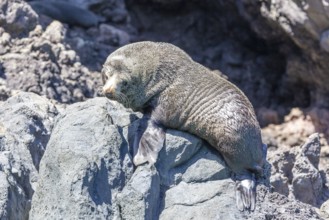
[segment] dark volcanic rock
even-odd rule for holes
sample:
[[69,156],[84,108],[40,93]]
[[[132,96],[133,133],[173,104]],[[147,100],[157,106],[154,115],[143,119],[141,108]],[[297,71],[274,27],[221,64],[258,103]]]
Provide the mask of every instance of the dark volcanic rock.
[[36,27],[38,20],[38,16],[31,8],[27,3],[22,0],[18,0],[14,1],[10,0],[2,0],[0,3],[0,26],[4,28],[6,32],[7,32],[14,37],[26,35],[32,30]]
[[328,87],[329,79],[328,68],[329,70],[328,37],[327,31],[329,24],[329,18],[328,3],[325,1],[294,1],[288,0],[270,1],[268,0],[260,2],[247,0],[236,1],[240,12],[249,23],[258,36],[271,42],[278,42],[282,52],[286,55],[287,62],[286,71],[290,79],[298,83],[303,83],[309,85],[315,90],[311,98],[320,106],[329,107],[328,97],[329,91]]
[[71,50],[69,46],[64,43],[66,32],[66,28],[60,23],[54,20],[43,33],[41,26],[37,26],[35,30],[29,34],[32,37],[12,40],[11,47],[7,47],[7,52],[0,56],[0,60],[3,72],[0,77],[6,81],[6,87],[13,90],[20,90],[32,92],[45,95],[49,98],[65,103],[69,103],[83,100],[87,97],[91,97],[95,96],[97,88],[97,78],[101,75],[91,72],[79,62],[79,58],[74,50]]

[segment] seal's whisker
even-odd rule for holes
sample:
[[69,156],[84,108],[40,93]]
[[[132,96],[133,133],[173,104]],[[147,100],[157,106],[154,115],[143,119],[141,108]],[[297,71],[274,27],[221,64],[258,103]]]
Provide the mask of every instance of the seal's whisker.
[[128,106],[129,104],[129,100],[126,95],[120,92],[119,91],[116,95],[118,99],[118,101],[122,103],[124,106]]

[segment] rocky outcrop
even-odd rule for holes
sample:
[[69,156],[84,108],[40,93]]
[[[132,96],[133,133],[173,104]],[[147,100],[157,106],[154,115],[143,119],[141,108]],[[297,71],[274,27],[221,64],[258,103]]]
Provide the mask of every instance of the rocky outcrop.
[[[108,54],[118,47],[134,41],[147,40],[170,42],[182,48],[197,61],[212,69],[219,69],[225,74],[245,92],[256,108],[262,107],[280,109],[280,104],[284,107],[299,106],[306,107],[312,104],[327,107],[327,65],[329,57],[327,50],[327,37],[328,15],[327,4],[321,0],[303,2],[295,1],[264,1],[260,3],[247,0],[239,1],[235,0],[225,1],[219,0],[206,2],[177,0],[165,1],[157,0],[147,1],[143,0],[137,1],[70,0],[59,3],[72,4],[94,13],[101,17],[99,25],[86,29],[72,27],[53,25],[47,28],[51,22],[39,12],[38,16],[23,0],[13,2],[7,1],[3,3],[3,21],[7,25],[1,25],[0,36],[0,64],[4,70],[0,77],[5,79],[7,88],[34,92],[45,95],[49,98],[68,103],[85,100],[96,95],[95,89],[100,83],[99,71]],[[46,41],[42,36],[46,29],[53,29],[54,35],[62,34],[59,41]],[[25,35],[19,35],[21,39],[17,39],[17,35],[11,30],[16,30],[16,24],[21,26]],[[47,76],[41,76],[34,66],[41,66]],[[11,22],[10,13],[14,17],[25,17],[17,22]],[[22,63],[24,71],[20,66],[8,64],[9,60]],[[24,77],[18,81],[18,72],[23,72],[31,81]],[[285,114],[285,110],[279,110],[279,116]],[[7,13],[7,6],[15,9]],[[34,54],[29,59],[25,54]],[[29,66],[25,65],[24,60],[28,60]],[[6,52],[9,56],[1,57]]]
[[[298,149],[294,149],[295,153],[292,152],[293,150],[289,152],[285,152],[285,156],[281,157],[278,161],[275,156],[270,158],[274,166],[272,171],[273,175],[273,180],[274,190],[280,193],[288,196],[289,194],[299,200],[306,203],[316,206],[322,201],[323,187],[324,186],[322,177],[318,168],[318,164],[320,155],[320,142],[318,134],[312,134],[309,138],[305,144]],[[292,183],[289,187],[288,183]]]
[[[48,100],[32,93],[19,93],[0,105],[0,176],[1,180],[0,195],[0,219],[40,219],[51,218],[74,219],[78,218],[97,219],[101,218],[110,219],[197,219],[201,218],[212,219],[266,219],[271,218],[288,219],[292,217],[296,219],[318,219],[317,209],[305,203],[309,203],[319,207],[321,199],[321,187],[326,180],[326,175],[320,175],[317,166],[319,155],[319,138],[315,134],[295,153],[291,152],[291,163],[285,164],[287,154],[276,158],[270,155],[270,160],[275,174],[279,174],[278,184],[284,185],[284,179],[293,178],[285,183],[289,193],[281,193],[273,183],[275,192],[260,182],[257,188],[257,203],[255,212],[240,212],[235,207],[235,185],[230,176],[230,172],[219,154],[197,137],[183,132],[169,129],[166,133],[166,142],[155,166],[150,167],[146,164],[135,168],[132,163],[133,150],[132,145],[135,133],[141,116],[124,108],[119,104],[103,98],[96,98],[64,107],[58,104],[54,105]],[[326,203],[323,203],[320,213],[325,216]]]
[[0,27],[4,28],[4,30],[14,37],[22,36],[26,35],[36,27],[38,20],[37,14],[33,11],[29,5],[22,1],[4,0],[0,2]]
[[310,136],[306,142],[302,146],[293,148],[289,150],[282,150],[278,152],[274,151],[269,151],[269,162],[273,165],[272,169],[272,173],[270,181],[274,191],[279,193],[312,205],[318,207],[329,198],[327,194],[328,189],[325,185],[326,180],[322,175],[319,166],[320,152],[321,146],[319,134],[316,133]]
[[315,209],[310,206],[276,193],[271,193],[268,187],[260,184],[257,189],[257,204],[256,211],[251,213],[241,212],[235,208],[234,182],[230,178],[229,171],[220,155],[201,140],[189,134],[169,129],[166,134],[166,143],[155,166],[150,167],[146,164],[138,167],[133,167],[131,146],[140,115],[128,111],[118,104],[103,98],[96,98],[84,102],[71,105],[57,118],[45,153],[40,164],[39,180],[32,200],[31,219],[43,219],[50,216],[66,219],[84,218],[93,219],[101,218],[116,219],[179,219],[200,218],[204,217],[208,219],[264,219],[275,216],[284,219],[292,217],[299,218],[319,218]]
[[1,68],[0,77],[6,79],[4,87],[13,90],[20,90],[32,92],[45,95],[49,98],[66,103],[82,100],[88,97],[92,97],[96,93],[95,89],[97,81],[92,81],[91,78],[92,73],[86,68],[82,66],[75,51],[71,50],[64,42],[67,29],[61,23],[54,21],[43,31],[39,24],[30,34],[30,38],[14,39],[6,32],[2,31],[2,40],[6,37],[6,43],[2,45],[0,56]]
[[249,23],[258,36],[271,42],[280,42],[281,50],[285,54],[287,63],[286,68],[286,72],[290,79],[300,83],[304,83],[317,89],[312,98],[318,105],[328,107],[328,95],[329,91],[327,85],[329,81],[328,68],[329,58],[328,49],[329,5],[327,1],[316,0],[312,1],[295,1],[291,0],[265,1],[259,2],[247,0],[236,1],[240,12]]
[[117,106],[103,98],[99,98],[90,100],[84,103],[80,103],[69,106],[62,115],[58,118],[49,142],[47,146],[47,150],[40,165],[40,174],[37,188],[32,201],[31,219],[42,219],[51,218],[74,219],[80,218],[85,219],[112,219],[120,214],[116,203],[114,199],[131,177],[133,173],[133,167],[131,162],[127,140],[124,136],[123,129],[127,129],[128,123],[137,118],[132,114],[125,111],[120,107],[121,111],[116,109]]
[[0,219],[28,219],[28,214],[31,207],[31,201],[38,178],[38,174],[40,161],[45,151],[52,129],[54,118],[58,113],[56,107],[47,99],[31,93],[21,93],[0,104]]

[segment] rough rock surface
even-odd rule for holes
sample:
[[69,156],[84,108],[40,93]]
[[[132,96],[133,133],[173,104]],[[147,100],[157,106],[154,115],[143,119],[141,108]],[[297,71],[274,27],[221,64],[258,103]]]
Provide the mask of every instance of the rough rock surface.
[[263,137],[265,142],[269,144],[268,159],[272,165],[272,174],[270,180],[273,190],[283,195],[289,196],[289,198],[294,198],[317,207],[320,207],[323,202],[329,199],[329,191],[327,177],[328,168],[327,167],[328,162],[327,155],[329,146],[324,136],[317,133],[311,134],[317,131],[313,123],[310,116],[305,114],[299,109],[293,109],[290,114],[286,116],[285,123],[280,125],[271,125],[263,129]]
[[[61,23],[54,21],[48,26],[43,33],[42,28],[39,24],[30,34],[31,38],[14,39],[10,39],[3,46],[3,53],[0,54],[0,59],[2,70],[0,73],[0,77],[6,80],[5,86],[11,89],[27,91],[45,95],[49,98],[66,103],[82,100],[85,98],[94,96],[97,80],[92,82],[91,77],[92,73],[86,68],[81,65],[75,51],[71,50],[63,41],[65,39],[66,29]],[[6,32],[3,32],[2,36],[6,35]]]
[[273,42],[280,42],[282,52],[286,55],[287,59],[286,71],[291,80],[313,86],[316,90],[312,95],[312,99],[320,106],[324,106],[328,107],[328,96],[329,90],[327,86],[329,81],[328,72],[329,65],[328,42],[329,13],[328,1],[316,0],[297,1],[289,0],[282,0],[272,1],[268,0],[259,2],[247,0],[236,1],[240,12],[248,21],[253,29],[260,37]]
[[116,196],[122,189],[131,177],[133,172],[133,168],[129,154],[127,142],[123,135],[122,131],[127,121],[136,119],[137,117],[130,113],[125,111],[120,112],[116,117],[110,112],[115,111],[116,105],[109,103],[105,98],[97,98],[85,102],[71,105],[57,118],[53,132],[47,146],[47,150],[40,165],[40,174],[37,188],[32,201],[32,207],[30,215],[30,219],[44,219],[48,218],[57,219],[95,219],[99,218],[104,219],[112,219],[120,213],[114,200]]
[[14,37],[25,35],[27,35],[30,31],[34,29],[37,24],[38,20],[37,14],[33,11],[29,5],[22,1],[2,0],[0,3],[0,26],[4,28],[8,33]]
[[315,209],[308,205],[275,193],[271,193],[268,187],[258,185],[257,207],[255,212],[249,213],[242,213],[235,208],[234,182],[229,178],[229,172],[222,158],[201,140],[189,134],[173,130],[168,130],[166,136],[166,143],[155,166],[144,165],[134,168],[132,164],[131,146],[134,131],[137,127],[138,117],[114,102],[109,101],[104,98],[96,98],[88,101],[71,105],[57,118],[52,134],[47,146],[47,150],[40,164],[40,171],[38,184],[32,202],[31,219],[43,219],[50,216],[66,219],[86,218],[91,219],[103,218],[116,219],[199,219],[203,217],[207,219],[266,219],[268,214],[282,219],[297,218],[319,218]]
[[0,104],[0,219],[28,219],[28,214],[31,207],[31,199],[35,189],[36,183],[38,179],[38,173],[40,161],[45,151],[52,129],[54,118],[58,113],[56,107],[47,99],[31,93],[21,93]]

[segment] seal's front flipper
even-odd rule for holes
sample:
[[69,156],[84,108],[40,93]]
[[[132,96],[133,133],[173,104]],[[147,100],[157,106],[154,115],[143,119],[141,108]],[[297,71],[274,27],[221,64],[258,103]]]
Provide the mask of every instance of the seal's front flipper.
[[137,166],[146,162],[149,162],[149,165],[153,165],[156,161],[158,156],[159,151],[161,150],[164,144],[165,136],[165,132],[163,128],[150,119],[145,117],[141,120],[134,142],[134,152],[136,152],[133,161],[136,167]]
[[256,197],[255,180],[253,179],[243,179],[245,180],[237,181],[236,182],[236,204],[238,208],[240,211],[247,210],[253,211],[255,209]]

